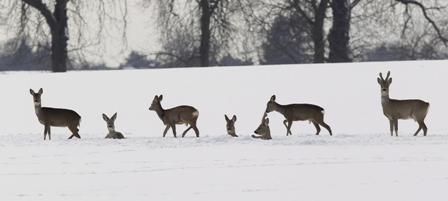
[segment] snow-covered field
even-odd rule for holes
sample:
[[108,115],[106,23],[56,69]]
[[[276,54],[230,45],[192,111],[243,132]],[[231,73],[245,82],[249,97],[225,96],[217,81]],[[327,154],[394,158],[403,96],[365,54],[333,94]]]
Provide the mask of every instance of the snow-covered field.
[[[448,61],[308,65],[264,67],[111,71],[101,72],[71,72],[64,74],[32,73],[0,73],[2,92],[0,109],[0,200],[96,200],[347,200],[448,200],[448,137],[445,114],[448,110],[448,96],[443,88],[448,85]],[[314,136],[314,127],[306,123],[294,123],[292,136],[285,137],[286,131],[282,124],[283,117],[276,113],[269,114],[273,141],[256,140],[248,137],[258,125],[269,97],[276,93],[278,103],[306,102],[318,104],[326,108],[326,120],[335,133],[331,138],[324,129],[319,136]],[[389,137],[388,122],[382,114],[379,89],[376,79],[378,72],[392,70],[391,98],[419,98],[432,103],[427,120],[429,131],[428,137],[411,137],[417,126],[413,121],[399,121],[399,137]],[[43,128],[36,119],[29,88],[36,89],[44,87],[43,106],[64,107],[76,110],[82,117],[80,132],[82,140],[67,140],[68,129],[52,128],[53,141],[43,141]],[[194,138],[192,132],[183,139],[174,139],[170,131],[165,139],[161,138],[164,127],[154,112],[147,110],[155,94],[164,94],[163,106],[167,108],[183,104],[194,105],[200,112],[198,124],[202,138]],[[119,112],[115,127],[129,138],[124,140],[104,140],[107,130],[101,114]],[[236,130],[241,138],[231,138],[225,135],[224,114],[237,114]],[[182,132],[185,127],[177,126],[178,132]]]

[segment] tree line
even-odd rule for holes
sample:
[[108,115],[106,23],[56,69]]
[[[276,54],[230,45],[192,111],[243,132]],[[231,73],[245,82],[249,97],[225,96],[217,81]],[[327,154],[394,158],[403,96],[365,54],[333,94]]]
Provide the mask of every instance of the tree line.
[[[398,60],[448,59],[448,16],[444,15],[448,10],[448,1],[436,0],[264,0],[257,1],[249,0],[138,0],[144,5],[142,17],[156,17],[158,31],[160,31],[160,50],[153,52],[131,52],[119,67],[151,68],[269,64],[321,63]],[[83,0],[4,0],[0,5],[0,25],[16,36],[0,46],[0,70],[33,70],[50,69],[54,72],[64,72],[68,69],[99,69],[106,68],[105,64],[85,60],[86,47],[99,47],[110,32],[118,33],[123,43],[126,43],[127,29],[128,1],[116,0],[87,1]]]

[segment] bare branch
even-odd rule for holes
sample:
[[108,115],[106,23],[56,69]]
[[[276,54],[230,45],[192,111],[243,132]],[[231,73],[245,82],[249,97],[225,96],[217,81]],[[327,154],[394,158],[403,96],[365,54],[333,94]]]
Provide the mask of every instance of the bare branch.
[[50,10],[45,3],[42,2],[42,0],[21,0],[36,9],[44,16],[49,26],[56,26],[56,20]]
[[440,29],[433,19],[429,16],[427,12],[427,8],[421,3],[413,0],[394,0],[396,1],[406,5],[410,5],[409,4],[419,7],[423,14],[426,20],[431,24],[433,28],[436,32],[441,41],[443,42],[445,46],[448,46],[448,39],[443,36]]

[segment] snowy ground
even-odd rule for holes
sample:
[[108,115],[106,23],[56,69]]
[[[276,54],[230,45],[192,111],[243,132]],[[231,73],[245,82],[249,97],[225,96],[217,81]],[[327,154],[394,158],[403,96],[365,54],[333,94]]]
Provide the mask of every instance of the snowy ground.
[[[3,89],[0,110],[0,200],[57,200],[134,200],[373,200],[448,200],[448,139],[445,116],[448,100],[443,87],[448,85],[448,61],[416,62],[406,62],[297,66],[191,69],[95,72],[72,72],[65,74],[27,73],[0,73],[0,84]],[[331,138],[324,129],[320,136],[313,136],[314,128],[306,122],[293,125],[293,136],[286,137],[281,115],[270,113],[273,141],[254,140],[249,136],[258,125],[269,97],[275,93],[279,103],[306,102],[318,104],[326,108],[326,121],[332,126],[335,135]],[[411,137],[417,126],[413,121],[399,121],[400,137],[389,137],[388,123],[381,111],[379,88],[376,79],[378,72],[391,69],[394,80],[391,87],[392,98],[420,98],[431,103],[428,119],[429,137]],[[200,110],[199,126],[202,138],[194,139],[192,133],[183,139],[173,139],[170,131],[165,139],[160,138],[164,127],[155,114],[147,109],[154,95],[164,93],[163,106],[170,107],[182,104],[194,105]],[[43,141],[42,127],[36,120],[29,88],[44,87],[43,106],[74,108],[82,117],[81,140],[65,140],[69,135],[67,129],[53,129],[53,141]],[[102,112],[110,114],[118,112],[116,127],[129,138],[124,140],[105,140],[106,126],[101,117]],[[236,139],[225,136],[224,113],[238,115],[236,130],[241,137]],[[184,126],[178,126],[178,132],[183,131]]]
[[393,138],[379,134],[357,136],[353,135],[323,136],[282,136],[270,141],[255,141],[248,137],[236,139],[207,136],[199,139],[189,138],[185,139],[137,138],[118,141],[93,138],[76,141],[68,141],[60,137],[51,142],[31,141],[32,135],[5,136],[0,137],[2,154],[0,165],[0,186],[2,200],[176,200],[373,200],[446,200],[448,196],[446,189],[448,185],[448,136],[434,135],[427,137],[407,137]]

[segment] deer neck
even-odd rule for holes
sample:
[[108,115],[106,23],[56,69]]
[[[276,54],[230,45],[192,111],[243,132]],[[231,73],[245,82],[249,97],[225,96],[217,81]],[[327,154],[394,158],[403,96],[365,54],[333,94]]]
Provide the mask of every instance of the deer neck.
[[284,115],[286,111],[286,106],[279,104],[275,102],[274,105],[275,105],[274,110],[275,111],[276,111]]
[[114,128],[108,128],[109,133],[115,133],[116,132]]
[[155,110],[160,119],[162,120],[164,119],[165,111],[162,107],[161,104],[158,104],[156,109]]
[[38,117],[41,113],[42,109],[41,102],[37,103],[34,103],[35,111],[35,112]]
[[388,105],[390,101],[390,98],[388,94],[386,95],[382,95],[381,98],[381,102],[383,106],[386,105]]

